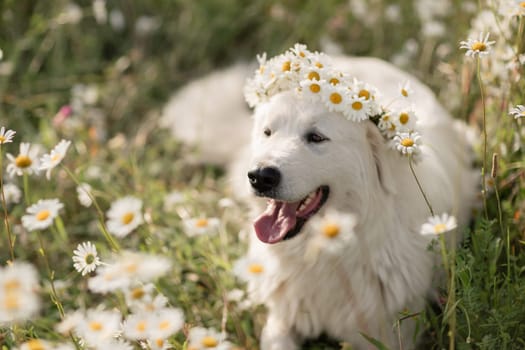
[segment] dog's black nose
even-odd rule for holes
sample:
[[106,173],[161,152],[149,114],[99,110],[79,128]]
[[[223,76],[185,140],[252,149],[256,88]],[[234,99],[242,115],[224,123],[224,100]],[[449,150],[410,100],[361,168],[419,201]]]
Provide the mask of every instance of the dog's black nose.
[[273,190],[279,185],[281,177],[280,171],[274,167],[262,167],[248,172],[248,177],[251,185],[257,192],[263,193],[268,191]]

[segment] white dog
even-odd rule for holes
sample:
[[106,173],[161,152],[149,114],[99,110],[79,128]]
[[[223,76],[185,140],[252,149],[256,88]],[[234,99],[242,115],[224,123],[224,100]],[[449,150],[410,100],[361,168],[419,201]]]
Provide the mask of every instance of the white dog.
[[[408,349],[414,347],[414,320],[405,320],[399,330],[394,326],[402,311],[420,312],[435,286],[436,252],[428,251],[429,237],[421,235],[420,228],[430,215],[428,207],[411,172],[407,158],[392,148],[385,111],[402,99],[400,83],[408,82],[413,91],[411,111],[418,115],[417,131],[422,135],[423,143],[412,155],[421,158],[413,167],[435,213],[448,213],[456,216],[460,227],[468,221],[476,191],[477,180],[470,166],[471,154],[465,133],[466,128],[453,120],[439,104],[431,91],[413,77],[378,59],[338,57],[330,61],[325,56],[307,51],[304,46],[296,45],[294,49],[270,61],[260,59],[261,67],[246,92],[248,101],[255,106],[250,147],[241,147],[248,142],[250,118],[241,96],[241,88],[250,68],[240,65],[194,82],[177,94],[164,111],[164,123],[172,127],[178,138],[199,146],[208,159],[233,161],[234,189],[253,204],[254,222],[247,259],[261,262],[266,268],[264,276],[249,281],[250,292],[268,307],[268,319],[261,336],[261,349],[298,349],[303,339],[316,337],[323,333],[351,344],[353,349],[372,348],[361,332],[391,347]],[[324,245],[312,245],[319,235],[318,219],[336,213],[350,221],[350,231],[339,249],[324,249]],[[312,96],[311,84],[318,84],[325,94],[323,99]],[[368,118],[356,112],[367,106],[369,115],[382,115],[383,125],[378,124],[377,116]],[[347,108],[356,107],[354,115],[336,106],[341,97]],[[342,86],[344,90],[335,90],[340,96],[326,95],[326,90]],[[342,84],[330,83],[330,74],[335,74]],[[372,107],[380,99],[388,102],[382,108]],[[359,94],[359,86],[369,93]]]

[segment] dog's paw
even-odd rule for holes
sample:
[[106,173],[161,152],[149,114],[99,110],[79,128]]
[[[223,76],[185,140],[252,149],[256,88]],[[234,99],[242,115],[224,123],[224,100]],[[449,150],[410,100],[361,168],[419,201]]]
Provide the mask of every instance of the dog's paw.
[[270,315],[264,328],[261,337],[261,350],[296,350],[300,348],[297,342],[297,338],[290,328],[285,326],[277,319],[271,315]]

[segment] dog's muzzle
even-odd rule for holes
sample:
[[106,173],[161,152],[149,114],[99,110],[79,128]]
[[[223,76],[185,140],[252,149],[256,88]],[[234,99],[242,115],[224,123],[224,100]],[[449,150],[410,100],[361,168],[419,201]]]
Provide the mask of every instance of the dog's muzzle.
[[274,191],[280,183],[281,179],[281,173],[277,168],[273,167],[260,167],[248,172],[248,177],[251,185],[254,190],[259,194],[263,194]]

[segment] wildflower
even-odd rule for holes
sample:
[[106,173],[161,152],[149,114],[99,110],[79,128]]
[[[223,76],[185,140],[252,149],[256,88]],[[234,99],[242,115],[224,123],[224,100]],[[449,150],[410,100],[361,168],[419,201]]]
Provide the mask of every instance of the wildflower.
[[81,322],[83,322],[84,316],[82,312],[78,311],[73,311],[75,312],[67,313],[61,321],[57,324],[55,326],[56,331],[63,335],[67,335],[75,329],[76,329]]
[[460,41],[460,49],[467,49],[465,54],[468,58],[469,56],[473,57],[477,56],[480,57],[489,55],[491,47],[496,41],[488,41],[490,33],[488,33],[484,36],[483,31],[479,35],[478,39],[474,39],[470,38],[466,41]]
[[76,188],[78,201],[79,201],[82,206],[86,207],[90,207],[92,204],[92,197],[90,196],[91,192],[92,189],[90,185],[86,183],[80,183]]
[[74,263],[74,268],[84,276],[85,275],[94,271],[101,262],[97,254],[96,246],[89,242],[83,242],[77,246],[77,250],[74,250],[74,255],[72,259]]
[[142,312],[151,312],[159,310],[165,307],[168,301],[166,297],[160,293],[154,296],[155,289],[154,285],[150,283],[145,284],[141,284],[135,283],[128,288],[124,290],[124,293],[127,306],[133,311],[137,313]]
[[504,1],[501,1],[499,7],[498,11],[500,14],[510,16],[510,17],[515,16],[524,16],[525,14],[525,1],[521,0],[508,0]]
[[410,97],[413,93],[414,92],[412,88],[411,89],[411,84],[409,80],[407,80],[404,82],[399,84],[398,86],[398,90],[400,93],[402,97],[406,98]]
[[121,315],[119,312],[113,311],[109,311],[98,309],[88,309],[85,314],[82,321],[77,324],[74,331],[85,340],[88,345],[95,346],[113,339],[120,329]]
[[184,325],[184,315],[181,309],[175,308],[164,308],[154,313],[153,321],[152,334],[152,338],[161,339],[165,339],[171,336],[180,330],[181,330]]
[[118,290],[123,290],[129,287],[132,281],[139,282],[147,282],[155,279],[165,274],[170,269],[171,265],[170,261],[164,257],[141,253],[131,252],[127,251],[122,253],[111,262],[97,269],[97,275],[88,279],[88,288],[94,292],[101,293]]
[[15,204],[20,202],[22,194],[21,190],[14,184],[10,183],[8,183],[3,185],[3,189],[4,195],[6,202],[7,205],[11,204]]
[[308,79],[304,79],[306,80],[303,80],[299,83],[301,91],[303,96],[310,100],[314,100],[320,97],[322,92],[327,85],[326,81],[322,80]]
[[441,216],[437,215],[432,216],[427,219],[427,222],[422,225],[420,230],[421,234],[426,235],[437,235],[448,232],[454,230],[457,226],[456,218],[453,216],[446,214],[448,213],[443,213]]
[[367,120],[369,117],[368,110],[369,110],[368,106],[369,102],[364,95],[360,97],[358,95],[354,95],[349,99],[348,103],[347,108],[344,114],[347,119],[351,121],[355,121],[357,122]]
[[417,161],[419,156],[421,152],[420,147],[421,143],[421,139],[420,135],[416,132],[399,132],[394,136],[393,141],[394,147],[403,155],[410,155],[413,159]]
[[350,242],[355,238],[353,230],[356,224],[356,217],[351,214],[347,214],[334,211],[328,211],[323,217],[315,217],[312,221],[312,230],[313,236],[309,242],[309,249],[317,250],[322,249],[330,253],[334,253],[340,251],[340,249],[347,247]]
[[0,145],[3,144],[12,142],[12,140],[16,132],[12,130],[6,130],[6,129],[3,125],[0,129]]
[[396,125],[396,131],[410,131],[414,130],[417,119],[416,115],[414,110],[410,109],[404,109],[391,114],[393,118],[392,122]]
[[345,88],[340,85],[336,85],[328,84],[327,88],[323,89],[322,98],[324,103],[328,110],[332,112],[344,112],[348,107],[348,95]]
[[517,106],[511,109],[510,108],[509,115],[510,115],[517,119],[525,117],[525,106],[521,105],[517,105]]
[[220,225],[220,220],[217,218],[211,217],[213,218],[200,217],[202,218],[197,218],[187,219],[183,222],[185,229],[185,233],[190,237],[194,237],[216,232],[216,231]]
[[148,313],[140,313],[138,314],[133,314],[127,317],[123,327],[123,333],[126,338],[132,340],[138,340],[150,338],[149,337],[152,325],[152,315]]
[[239,259],[234,263],[233,268],[233,272],[235,276],[242,280],[246,282],[256,279],[259,279],[268,274],[268,270],[266,264],[266,262],[261,259],[246,256]]
[[20,143],[20,152],[16,157],[8,153],[7,157],[10,162],[6,169],[7,172],[12,178],[14,175],[21,176],[26,173],[30,175],[34,173],[38,175],[39,169],[38,156],[39,150],[36,146],[29,143]]
[[57,199],[51,199],[43,200],[41,199],[35,204],[27,208],[27,215],[21,216],[22,224],[28,231],[41,230],[47,228],[53,223],[53,221],[58,215],[59,210],[63,208],[63,204]]
[[72,141],[65,140],[61,140],[51,151],[49,154],[44,154],[41,159],[40,170],[46,170],[46,176],[49,181],[51,172],[63,159]]
[[107,223],[108,231],[118,237],[125,237],[136,228],[143,223],[142,208],[142,201],[136,197],[128,196],[117,200],[112,203],[110,208],[107,213],[108,219]]
[[193,327],[195,328],[190,329],[188,339],[188,350],[215,349],[229,349],[230,347],[229,343],[223,341],[223,336],[213,328]]
[[36,269],[31,265],[27,263],[18,263],[0,269],[0,324],[10,322],[16,322],[29,319],[36,314],[40,307],[39,299],[37,294],[38,284]]
[[50,350],[55,349],[55,346],[50,343],[47,341],[39,339],[32,339],[30,340],[25,342],[20,346],[19,350]]

